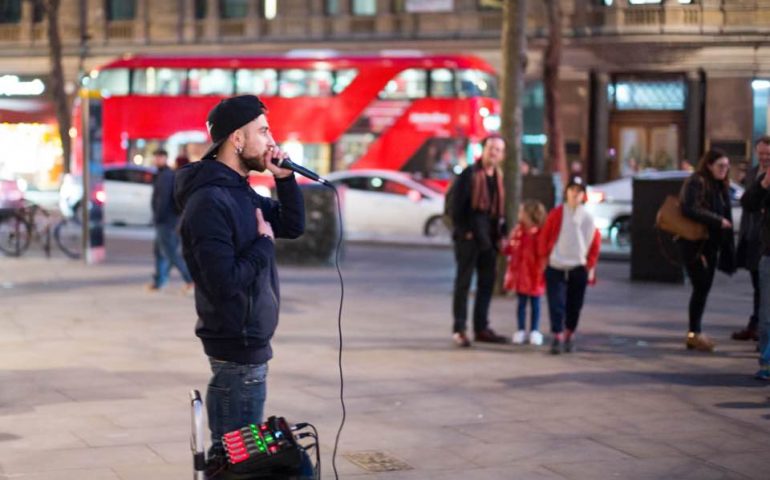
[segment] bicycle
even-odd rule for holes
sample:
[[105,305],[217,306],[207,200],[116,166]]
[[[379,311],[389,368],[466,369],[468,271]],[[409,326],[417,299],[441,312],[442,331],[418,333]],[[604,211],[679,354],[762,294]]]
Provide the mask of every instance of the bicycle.
[[73,259],[77,259],[81,258],[83,245],[82,244],[82,223],[73,218],[64,217],[54,226],[53,235],[56,243],[60,250],[68,257]]
[[51,216],[49,212],[35,203],[28,201],[23,201],[18,207],[0,209],[0,251],[10,256],[20,256],[28,249],[33,240],[42,243],[46,256],[50,257],[51,251]]
[[[25,201],[18,206],[0,209],[0,251],[9,256],[17,257],[22,255],[30,246],[34,240],[42,244],[46,257],[51,257],[51,236],[62,252],[71,259],[79,259],[82,255],[82,223],[75,217],[68,218],[55,216],[41,206],[29,201]],[[97,207],[91,207],[91,220],[97,227],[101,221],[101,210]]]

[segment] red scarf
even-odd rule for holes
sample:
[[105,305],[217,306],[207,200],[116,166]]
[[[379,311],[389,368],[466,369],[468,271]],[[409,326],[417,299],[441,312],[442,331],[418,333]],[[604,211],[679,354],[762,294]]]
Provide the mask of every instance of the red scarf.
[[501,168],[495,167],[494,171],[494,175],[497,186],[497,193],[494,199],[490,198],[490,194],[487,181],[487,176],[485,170],[479,161],[474,168],[473,175],[471,193],[471,205],[474,210],[483,212],[487,212],[493,217],[498,218],[504,216],[504,194],[502,172]]

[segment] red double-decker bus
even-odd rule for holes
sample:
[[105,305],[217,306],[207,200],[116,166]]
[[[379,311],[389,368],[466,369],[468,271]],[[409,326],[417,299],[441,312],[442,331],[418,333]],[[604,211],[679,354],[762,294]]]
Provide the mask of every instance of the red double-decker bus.
[[[131,56],[119,59],[94,70],[82,85],[91,102],[91,153],[105,165],[150,164],[152,150],[163,146],[173,158],[184,149],[191,160],[198,159],[210,141],[205,126],[206,114],[220,99],[239,94],[256,94],[265,101],[274,138],[298,161],[322,174],[335,170],[377,168],[408,171],[439,178],[468,163],[476,155],[479,140],[498,128],[500,111],[495,73],[487,63],[473,56],[412,54],[345,55],[309,53],[303,55],[263,56]],[[80,104],[74,110],[76,171],[81,163]]]

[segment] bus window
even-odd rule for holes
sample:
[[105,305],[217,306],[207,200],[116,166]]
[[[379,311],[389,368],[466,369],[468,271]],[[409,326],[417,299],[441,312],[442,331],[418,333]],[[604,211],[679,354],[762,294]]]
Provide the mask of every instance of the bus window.
[[189,95],[232,95],[234,87],[233,80],[233,71],[224,69],[191,69],[189,73]]
[[281,72],[279,83],[279,96],[287,98],[291,98],[303,96],[309,96],[318,97],[331,95],[332,79],[332,72],[324,70],[313,70],[289,69]]
[[478,96],[496,98],[498,97],[497,79],[492,74],[478,70],[466,69],[457,72],[457,87],[461,97],[476,97]]
[[357,76],[358,72],[356,69],[345,69],[334,72],[333,94],[340,94],[354,79]]
[[125,68],[111,69],[100,71],[96,77],[91,80],[87,87],[92,90],[100,92],[101,96],[106,97],[116,95],[127,95],[129,92],[129,70]]
[[277,71],[274,69],[258,69],[254,70],[240,69],[236,73],[236,89],[238,94],[253,94],[259,96],[275,96],[277,92]]
[[452,70],[443,68],[430,70],[430,95],[433,97],[438,97],[443,98],[455,96],[454,85],[454,76]]
[[427,95],[427,71],[423,69],[407,69],[402,72],[394,79],[389,81],[379,95],[383,99],[407,99],[422,98]]
[[140,68],[133,71],[133,94],[160,95],[182,95],[184,92],[184,88],[186,77],[186,70],[182,69],[160,68],[149,67],[149,68]]

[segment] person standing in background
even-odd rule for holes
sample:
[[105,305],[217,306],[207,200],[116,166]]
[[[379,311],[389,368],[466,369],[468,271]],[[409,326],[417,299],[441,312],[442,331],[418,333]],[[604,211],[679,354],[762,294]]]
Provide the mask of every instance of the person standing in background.
[[[537,252],[537,246],[538,238],[546,216],[546,210],[543,204],[536,200],[524,200],[519,210],[518,217],[518,222],[502,252],[509,257],[503,288],[506,292],[516,292],[518,299],[517,322],[517,329],[512,338],[513,344],[523,344],[528,342],[533,345],[542,345],[543,337],[539,329],[540,309],[540,301],[545,289],[545,282],[543,272],[545,259],[539,256]],[[527,303],[531,309],[531,320],[529,334],[526,329],[526,317]]]
[[725,153],[715,148],[704,153],[695,171],[685,182],[680,193],[682,215],[708,227],[708,239],[697,241],[691,241],[679,238],[678,243],[686,272],[691,281],[692,289],[688,310],[689,326],[686,342],[686,349],[708,352],[715,350],[715,343],[702,332],[702,318],[716,269],[732,275],[735,270],[735,251],[728,175],[730,163]]
[[538,255],[548,260],[545,271],[546,287],[552,335],[551,354],[572,353],[575,348],[574,338],[584,300],[587,285],[595,283],[595,269],[600,250],[601,236],[590,214],[585,210],[586,188],[581,177],[572,177],[564,192],[565,203],[553,209],[547,217],[538,239]]
[[761,244],[761,256],[758,263],[759,307],[758,312],[759,362],[760,367],[754,378],[765,381],[770,380],[770,194],[770,176],[765,169],[748,188],[741,199],[741,204],[744,210],[744,215],[748,213],[760,215],[760,221],[758,226]]
[[[742,267],[749,271],[753,290],[753,305],[752,314],[746,327],[733,332],[731,338],[739,341],[758,340],[759,281],[758,267],[762,249],[760,232],[762,219],[762,212],[743,209],[740,225],[738,245],[736,255],[736,263],[738,267]],[[759,176],[767,171],[770,166],[770,136],[763,136],[755,143],[755,148],[758,164],[747,171],[744,181],[744,185],[747,190],[751,187]]]
[[481,158],[462,172],[455,182],[452,201],[453,241],[457,268],[453,296],[453,342],[460,347],[468,347],[472,344],[466,334],[467,318],[467,299],[474,270],[477,277],[477,286],[473,312],[473,325],[476,342],[505,343],[506,338],[497,334],[489,327],[489,311],[496,273],[496,262],[501,240],[505,237],[504,218],[504,192],[501,166],[505,153],[505,142],[502,137],[494,135],[483,139]]
[[154,162],[157,172],[153,181],[153,188],[151,205],[153,214],[153,224],[155,228],[155,238],[153,248],[155,264],[155,269],[152,282],[146,286],[149,291],[157,291],[163,288],[168,282],[172,265],[178,269],[185,283],[182,293],[190,293],[193,288],[193,281],[186,264],[180,253],[180,239],[177,231],[179,216],[173,199],[175,176],[174,172],[168,165],[168,153],[161,148],[153,152]]
[[179,148],[179,153],[175,160],[175,164],[174,166],[176,170],[178,170],[190,163],[190,159],[187,153],[187,145],[181,145]]

